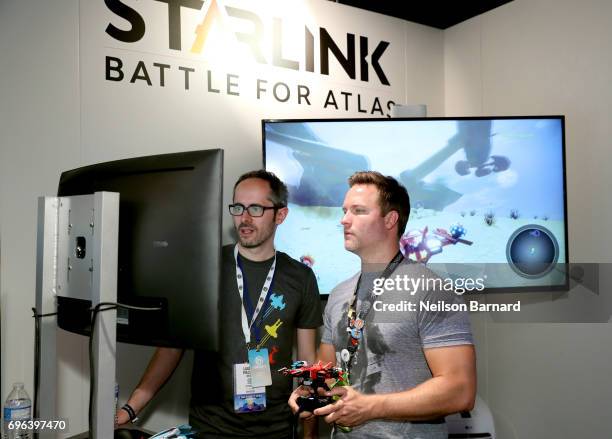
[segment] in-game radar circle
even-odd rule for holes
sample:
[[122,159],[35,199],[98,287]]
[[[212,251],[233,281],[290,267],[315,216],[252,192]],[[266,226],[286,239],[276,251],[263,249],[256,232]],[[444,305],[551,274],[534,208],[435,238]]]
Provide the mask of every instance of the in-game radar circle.
[[517,229],[512,235],[508,241],[506,251],[507,260],[513,270],[518,274],[523,277],[532,279],[542,277],[552,270],[558,259],[559,255],[559,246],[557,241],[553,234],[546,228],[540,225],[534,224],[530,224]]

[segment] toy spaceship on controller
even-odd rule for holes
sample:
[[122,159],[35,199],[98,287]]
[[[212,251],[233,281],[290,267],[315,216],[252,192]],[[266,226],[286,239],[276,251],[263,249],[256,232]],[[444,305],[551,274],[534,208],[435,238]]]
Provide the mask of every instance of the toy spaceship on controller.
[[305,411],[312,412],[316,409],[330,404],[334,402],[334,398],[330,396],[320,396],[317,389],[331,390],[325,381],[329,379],[335,379],[336,381],[332,387],[337,385],[342,386],[348,384],[346,372],[341,368],[337,367],[333,367],[331,362],[324,364],[320,361],[312,365],[308,365],[307,361],[296,361],[288,367],[283,367],[277,371],[286,376],[297,377],[300,385],[310,387],[314,392],[308,396],[298,398],[297,403],[299,407],[299,412]]
[[454,245],[458,243],[472,246],[473,242],[462,238],[466,233],[465,229],[461,224],[457,224],[450,227],[448,231],[441,228],[434,229],[433,236],[428,236],[429,231],[427,225],[422,231],[418,230],[412,230],[403,235],[400,240],[400,247],[405,257],[414,261],[426,264],[432,256],[442,253],[443,247],[449,245]]

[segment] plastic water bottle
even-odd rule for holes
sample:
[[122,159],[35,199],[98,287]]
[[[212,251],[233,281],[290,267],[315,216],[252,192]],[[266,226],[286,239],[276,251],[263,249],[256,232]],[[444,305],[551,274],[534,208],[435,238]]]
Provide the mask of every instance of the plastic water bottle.
[[12,421],[27,421],[31,420],[32,404],[27,392],[25,391],[23,383],[15,383],[11,392],[8,396],[6,400],[3,413],[4,417],[4,439],[30,439],[31,436],[28,430],[21,429],[9,428],[9,423]]

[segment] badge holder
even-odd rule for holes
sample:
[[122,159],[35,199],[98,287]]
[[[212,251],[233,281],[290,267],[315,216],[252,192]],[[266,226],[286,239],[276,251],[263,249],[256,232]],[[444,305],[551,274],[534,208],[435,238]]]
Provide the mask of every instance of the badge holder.
[[251,373],[251,383],[253,387],[263,387],[271,385],[272,381],[268,350],[267,348],[262,348],[258,349],[248,349],[248,356],[249,366]]
[[234,411],[237,413],[247,413],[260,412],[266,410],[266,398],[265,387],[253,387],[252,380],[251,370],[248,363],[234,364]]

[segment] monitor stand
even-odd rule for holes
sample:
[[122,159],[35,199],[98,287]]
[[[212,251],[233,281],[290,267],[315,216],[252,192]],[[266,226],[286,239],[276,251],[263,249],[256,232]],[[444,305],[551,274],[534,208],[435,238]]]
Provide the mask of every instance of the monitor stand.
[[[116,303],[117,297],[117,282],[119,193],[99,192],[94,194],[69,197],[40,197],[38,207],[36,310],[38,315],[56,312],[56,295],[88,300],[94,305],[104,302]],[[91,431],[91,439],[107,439],[113,437],[115,413],[116,309],[99,312],[96,320],[93,347],[95,385]],[[56,412],[57,390],[57,345],[55,340],[57,327],[55,319],[41,319],[40,332],[40,348],[38,354],[40,376],[35,376],[35,383],[40,383],[38,407],[34,407],[34,417],[38,419],[59,419]],[[39,433],[40,438],[50,437],[45,433]]]

